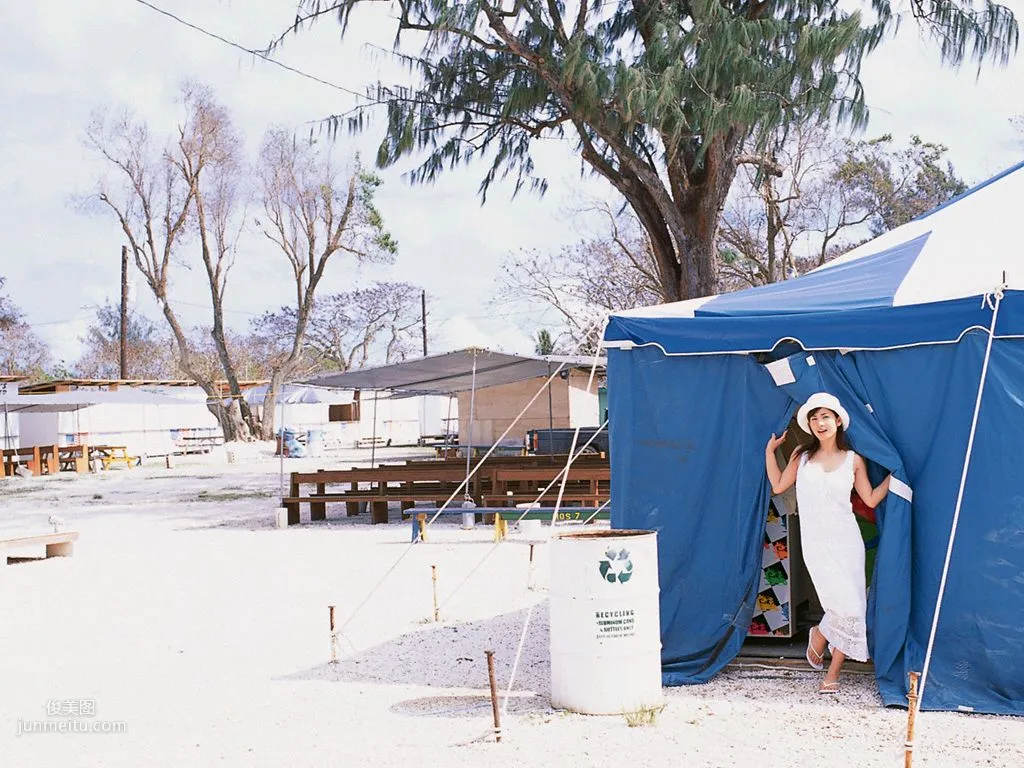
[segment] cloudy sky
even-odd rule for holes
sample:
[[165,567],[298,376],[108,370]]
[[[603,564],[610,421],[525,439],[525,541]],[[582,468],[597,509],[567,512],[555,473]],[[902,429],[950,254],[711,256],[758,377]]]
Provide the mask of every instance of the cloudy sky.
[[[93,110],[104,105],[128,106],[157,132],[174,127],[180,115],[176,97],[182,79],[207,82],[233,114],[253,153],[267,127],[279,125],[303,129],[356,103],[351,95],[260,61],[159,14],[135,0],[44,0],[0,3],[0,24],[7,33],[0,54],[0,192],[0,275],[8,278],[5,288],[60,359],[72,362],[80,354],[80,339],[98,303],[118,297],[121,235],[110,217],[79,213],[71,201],[94,186],[102,167],[82,148],[81,136]],[[538,148],[538,166],[551,183],[544,199],[524,195],[512,200],[510,187],[493,189],[484,207],[475,193],[484,169],[479,165],[448,174],[432,187],[409,186],[400,176],[410,165],[384,171],[378,204],[401,250],[391,269],[360,272],[338,260],[323,287],[329,292],[344,290],[361,281],[384,277],[421,285],[430,295],[429,321],[434,352],[478,343],[511,351],[530,352],[530,333],[553,322],[553,313],[536,306],[494,306],[494,286],[503,256],[525,248],[553,248],[577,240],[596,224],[569,213],[581,196],[608,196],[607,188],[599,180],[582,180],[569,143],[551,141]],[[950,158],[967,181],[976,182],[1024,158],[1024,147],[1008,118],[1024,112],[1024,51],[1006,69],[987,68],[978,80],[971,65],[957,72],[939,66],[937,55],[907,20],[900,35],[866,63],[863,76],[872,116],[866,136],[890,132],[899,140],[915,133],[950,146]],[[402,74],[376,47],[390,45],[389,7],[384,2],[354,19],[359,36],[341,41],[333,19],[288,40],[277,56],[290,65],[358,93],[379,75],[390,81]],[[246,47],[261,48],[294,17],[295,0],[152,0],[155,5]],[[230,322],[242,329],[251,317],[289,301],[287,264],[254,236],[246,240],[230,285],[226,306]],[[173,300],[189,323],[208,323],[205,295],[198,276],[180,272]],[[335,150],[340,157],[359,151],[372,159],[380,134],[372,130],[358,138],[343,136]],[[152,317],[158,316],[140,281],[137,306]],[[1004,0],[1023,18],[1024,0]]]

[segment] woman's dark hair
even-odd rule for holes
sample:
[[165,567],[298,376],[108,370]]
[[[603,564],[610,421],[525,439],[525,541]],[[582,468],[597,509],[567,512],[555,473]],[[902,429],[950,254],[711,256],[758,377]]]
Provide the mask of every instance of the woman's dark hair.
[[[820,410],[828,410],[836,416],[837,423],[836,440],[836,445],[839,450],[844,451],[851,450],[846,436],[844,427],[839,420],[839,415],[830,409],[822,407],[814,409],[808,413],[808,420],[814,414]],[[808,459],[811,459],[821,447],[820,440],[812,433],[810,436],[810,442],[801,444],[795,450],[793,456],[796,457],[803,453],[807,454]]]

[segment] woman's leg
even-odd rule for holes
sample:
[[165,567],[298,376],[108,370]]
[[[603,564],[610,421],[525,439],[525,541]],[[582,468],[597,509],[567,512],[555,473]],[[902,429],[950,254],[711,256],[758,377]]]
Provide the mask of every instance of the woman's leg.
[[815,660],[820,659],[823,663],[828,643],[828,641],[821,631],[819,625],[813,625],[809,631],[809,638],[810,644]]
[[839,677],[841,670],[846,658],[845,654],[837,648],[833,648],[831,661],[822,684],[822,690],[826,689],[827,687],[838,688]]

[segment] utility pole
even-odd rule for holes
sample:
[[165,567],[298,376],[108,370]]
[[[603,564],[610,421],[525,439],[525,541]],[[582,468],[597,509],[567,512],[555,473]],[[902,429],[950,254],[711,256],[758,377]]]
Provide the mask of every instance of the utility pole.
[[421,307],[422,329],[423,355],[425,358],[428,352],[427,341],[426,312],[426,306],[425,289],[421,293]]
[[122,380],[127,378],[127,349],[126,344],[127,338],[128,272],[128,247],[123,245],[121,251],[121,294],[120,317],[120,337],[119,341],[120,353],[120,376]]

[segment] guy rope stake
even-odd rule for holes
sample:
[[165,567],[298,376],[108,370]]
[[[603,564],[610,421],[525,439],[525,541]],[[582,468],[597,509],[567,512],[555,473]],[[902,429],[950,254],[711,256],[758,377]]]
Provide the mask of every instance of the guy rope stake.
[[338,648],[338,640],[337,633],[335,629],[335,605],[329,605],[330,649],[331,647],[331,656],[330,663],[335,664],[338,662],[338,656],[337,652]]
[[432,577],[433,599],[433,618],[434,622],[439,622],[439,609],[437,593],[437,565],[431,565]]
[[913,746],[915,722],[915,717],[918,704],[918,683],[919,673],[913,671],[908,673],[909,683],[907,696],[908,702],[907,736],[905,744],[905,768],[911,768],[913,757]]
[[485,653],[487,661],[490,691],[494,724],[495,742],[501,743],[501,737],[500,710],[498,703],[494,665],[494,652],[486,649]]

